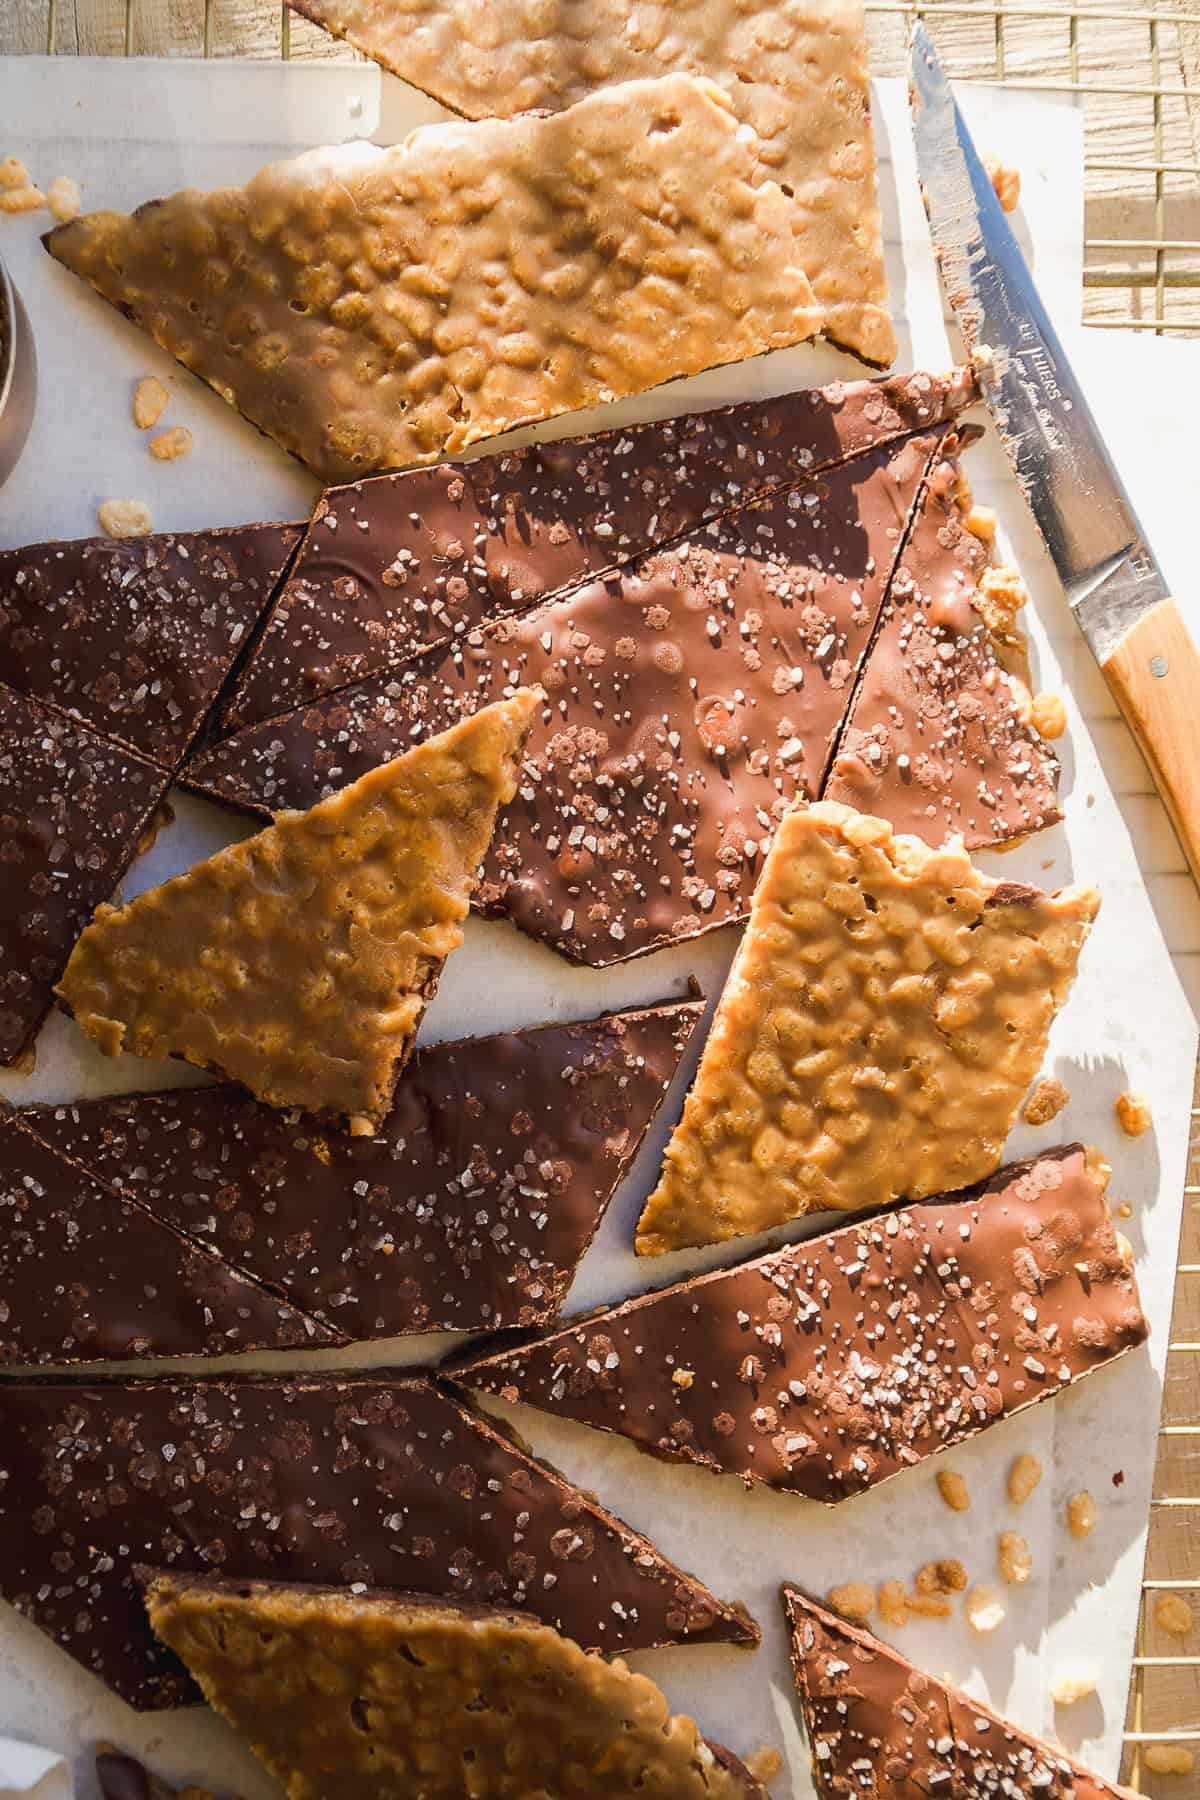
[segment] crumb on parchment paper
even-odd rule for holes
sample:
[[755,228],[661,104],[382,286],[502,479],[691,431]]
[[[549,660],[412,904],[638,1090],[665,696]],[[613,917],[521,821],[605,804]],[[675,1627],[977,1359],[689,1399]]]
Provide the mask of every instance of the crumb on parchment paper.
[[1030,1092],[1022,1112],[1023,1122],[1036,1127],[1050,1123],[1070,1102],[1070,1092],[1063,1082],[1056,1077],[1042,1077]]
[[1086,1538],[1093,1531],[1096,1521],[1096,1511],[1094,1498],[1089,1490],[1081,1490],[1072,1495],[1067,1502],[1067,1516],[1069,1529],[1072,1535],[1078,1539]]
[[1011,1585],[1023,1585],[1028,1581],[1033,1565],[1031,1550],[1025,1537],[1018,1532],[1008,1531],[999,1534],[997,1541],[997,1556],[999,1571],[1006,1582]]
[[1048,740],[1057,739],[1064,735],[1067,724],[1066,706],[1060,695],[1052,692],[1040,692],[1033,697],[1031,705],[1031,716],[1034,727],[1041,737]]
[[1115,1103],[1116,1115],[1123,1131],[1127,1136],[1136,1137],[1144,1134],[1153,1125],[1153,1116],[1148,1098],[1142,1093],[1130,1089],[1119,1095]]
[[997,1590],[986,1584],[978,1584],[969,1591],[966,1600],[966,1609],[968,1621],[973,1630],[982,1633],[987,1633],[997,1628],[1003,1621],[1006,1615],[1005,1605]]
[[52,181],[47,192],[47,206],[58,223],[67,223],[76,218],[81,209],[82,199],[79,185],[72,177],[60,175]]
[[970,1496],[966,1481],[960,1472],[950,1469],[938,1471],[937,1484],[940,1495],[947,1507],[956,1512],[964,1512],[970,1509]]
[[828,1603],[832,1610],[848,1620],[864,1620],[870,1617],[875,1605],[875,1591],[869,1584],[856,1581],[837,1586],[830,1590],[827,1596]]
[[1051,1698],[1056,1706],[1067,1707],[1075,1704],[1096,1692],[1096,1682],[1092,1677],[1082,1673],[1074,1673],[1061,1676],[1056,1680],[1051,1689]]
[[131,500],[112,499],[103,502],[98,506],[96,515],[99,526],[104,535],[117,539],[146,535],[150,533],[153,527],[152,515],[144,502]]
[[192,447],[192,434],[186,426],[176,426],[168,429],[150,440],[148,447],[151,454],[160,461],[173,461],[189,454]]
[[164,383],[157,376],[146,376],[139,380],[134,391],[132,406],[133,421],[139,430],[149,430],[156,425],[169,404],[170,394]]

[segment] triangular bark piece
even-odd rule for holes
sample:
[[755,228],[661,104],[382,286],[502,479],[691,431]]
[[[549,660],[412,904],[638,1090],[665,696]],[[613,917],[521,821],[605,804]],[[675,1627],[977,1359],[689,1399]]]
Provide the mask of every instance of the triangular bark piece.
[[238,659],[244,652],[302,533],[299,525],[254,525],[225,530],[155,535],[119,541],[101,538],[46,543],[0,553],[0,678],[22,693],[55,704],[89,726],[169,769],[177,766]]
[[765,1800],[765,1792],[732,1754],[705,1742],[692,1718],[672,1715],[662,1691],[619,1659],[606,1661],[528,1615],[412,1597],[167,1574],[147,1578],[147,1610],[155,1632],[185,1663],[210,1704],[245,1740],[292,1800],[357,1800],[365,1794],[444,1800],[485,1793],[492,1800],[529,1800],[532,1795],[575,1800]]
[[782,1592],[792,1639],[792,1665],[813,1759],[813,1779],[819,1800],[849,1800],[869,1793],[888,1800],[990,1800],[999,1795],[1060,1800],[1140,1800],[1134,1793],[1087,1770],[1064,1750],[1027,1733],[951,1683],[918,1670],[887,1643],[833,1615],[789,1583]]
[[975,395],[971,372],[961,369],[939,377],[923,373],[827,386],[584,437],[533,445],[465,463],[381,476],[324,492],[266,629],[222,715],[220,736],[367,677],[503,614],[526,611],[569,587],[625,564],[694,527],[894,439],[955,417]]
[[968,849],[1006,842],[1056,822],[1062,815],[1057,800],[1059,760],[1029,721],[1024,644],[1011,613],[1000,613],[986,588],[987,551],[967,526],[969,512],[953,440],[930,480],[886,604],[824,792],[825,797],[886,818],[896,831],[913,833],[936,845],[960,836]]
[[228,1355],[263,1349],[313,1348],[344,1341],[337,1332],[299,1314],[290,1304],[229,1268],[218,1255],[188,1239],[51,1148],[21,1122],[0,1120],[0,1295],[0,1363],[13,1366],[52,1365],[191,1355]]
[[671,379],[810,339],[822,319],[796,255],[794,202],[772,182],[757,184],[757,141],[715,84],[676,74],[594,92],[564,114],[434,124],[385,149],[363,142],[320,149],[264,167],[245,187],[174,195],[125,213],[86,214],[47,233],[46,248],[247,417],[328,482],[436,459],[516,425],[638,393]]
[[135,1708],[168,1708],[197,1698],[184,1670],[152,1637],[133,1572],[139,1562],[180,1574],[218,1571],[235,1579],[296,1577],[347,1587],[358,1584],[525,1609],[589,1647],[620,1653],[663,1643],[757,1642],[754,1625],[662,1556],[652,1543],[518,1447],[489,1422],[424,1378],[292,1378],[242,1380],[0,1384],[0,1593]]
[[234,1078],[265,1102],[345,1118],[355,1132],[381,1124],[446,956],[462,942],[462,926],[499,807],[513,796],[523,744],[539,701],[523,690],[415,747],[304,813],[289,813],[255,837],[234,845],[119,910],[103,908],[76,947],[57,991],[84,1030],[107,1054],[173,1055]]
[[1143,1341],[1147,1332],[1132,1269],[1120,1250],[1101,1186],[1077,1145],[1001,1171],[986,1184],[776,1250],[740,1266],[712,1271],[606,1309],[518,1347],[465,1356],[447,1372],[464,1385],[627,1437],[644,1450],[831,1504],[865,1489],[1071,1384]]
[[866,25],[861,0],[810,0],[802,9],[783,0],[758,0],[751,8],[736,0],[698,0],[684,13],[670,0],[565,0],[536,14],[513,0],[493,0],[481,16],[478,0],[424,0],[418,8],[402,0],[288,0],[295,10],[341,37],[455,111],[473,118],[568,106],[602,85],[683,70],[714,79],[725,88],[737,113],[759,136],[760,177],[779,181],[794,201],[798,257],[826,314],[827,335],[871,363],[887,367],[897,352],[888,304],[869,94]]
[[965,1186],[994,1172],[1019,1106],[1040,1066],[1051,1023],[1066,997],[1100,896],[1079,886],[1052,895],[1028,885],[995,881],[974,868],[959,844],[935,851],[914,837],[895,837],[887,823],[827,801],[789,812],[776,835],[680,1124],[667,1147],[661,1179],[638,1222],[636,1248],[643,1256],[753,1234],[820,1210],[858,1210]]
[[700,1001],[437,1045],[416,1051],[398,1088],[395,1107],[373,1139],[322,1131],[309,1119],[260,1105],[234,1088],[193,1088],[28,1108],[21,1115],[45,1138],[105,1180],[355,1341],[432,1330],[483,1330],[544,1324],[554,1318],[617,1184],[631,1163],[703,1009]]
[[108,899],[150,831],[168,782],[167,773],[80,725],[61,712],[0,685],[0,1064],[11,1064],[30,1048],[76,940],[98,904]]
[[232,803],[259,809],[301,805],[386,759],[416,731],[436,730],[519,680],[537,680],[549,703],[531,736],[521,788],[499,823],[476,902],[580,961],[602,966],[744,917],[770,834],[792,799],[817,795],[860,659],[869,643],[905,526],[941,434],[927,434],[878,449],[723,519],[531,613],[498,621],[455,645],[235,736],[187,765],[188,783]]

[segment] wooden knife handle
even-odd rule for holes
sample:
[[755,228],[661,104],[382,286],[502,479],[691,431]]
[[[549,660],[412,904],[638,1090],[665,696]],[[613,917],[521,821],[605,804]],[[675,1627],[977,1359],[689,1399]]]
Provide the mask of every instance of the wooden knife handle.
[[1166,806],[1196,882],[1200,886],[1200,655],[1176,602],[1169,597],[1155,604],[1137,621],[1100,666],[1150,766],[1158,791]]

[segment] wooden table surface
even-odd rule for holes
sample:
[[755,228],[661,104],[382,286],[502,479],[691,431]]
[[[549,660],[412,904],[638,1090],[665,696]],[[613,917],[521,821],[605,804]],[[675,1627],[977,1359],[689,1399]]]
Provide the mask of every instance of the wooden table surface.
[[[924,7],[952,74],[959,77],[1077,88],[1085,94],[1087,184],[1084,320],[1099,327],[1200,332],[1200,0],[1075,0],[1056,5],[1008,0],[931,1]],[[1163,1588],[1181,1587],[1200,1611],[1200,1091],[1198,1084],[1162,1428],[1141,1621],[1131,1692],[1125,1777],[1157,1800],[1200,1800],[1200,1630],[1183,1639],[1168,1637],[1153,1619],[1154,1601]],[[0,0],[0,54],[24,53],[189,55],[325,58],[352,55],[302,18],[286,18],[277,0]],[[868,0],[873,66],[878,75],[900,73],[904,66],[905,9],[893,0]],[[1140,1761],[1145,1740],[1175,1733],[1189,1737],[1198,1765],[1190,1775],[1153,1776]]]

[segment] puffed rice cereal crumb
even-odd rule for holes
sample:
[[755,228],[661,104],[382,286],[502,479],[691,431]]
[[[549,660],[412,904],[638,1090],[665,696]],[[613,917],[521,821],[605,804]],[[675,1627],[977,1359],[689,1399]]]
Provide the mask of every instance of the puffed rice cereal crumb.
[[1005,564],[993,564],[983,569],[972,603],[990,629],[1001,634],[1011,631],[1015,616],[1028,601],[1028,592],[1016,568]]
[[778,1750],[770,1746],[761,1746],[744,1759],[744,1765],[753,1779],[765,1787],[782,1772],[784,1765],[783,1757]]
[[937,1486],[943,1502],[952,1510],[960,1513],[970,1509],[970,1496],[966,1481],[960,1472],[948,1469],[937,1472]]
[[51,183],[47,193],[47,204],[53,217],[60,223],[67,223],[74,219],[80,212],[82,201],[79,185],[74,179],[68,176],[58,176]]
[[1090,1535],[1094,1528],[1096,1520],[1095,1502],[1089,1490],[1081,1490],[1070,1497],[1067,1504],[1067,1515],[1069,1528],[1072,1535],[1078,1539],[1083,1539]]
[[149,430],[156,424],[169,404],[170,396],[165,384],[154,375],[139,380],[134,392],[132,408],[134,422],[139,430]]
[[1040,692],[1032,699],[1031,716],[1033,725],[1042,738],[1049,740],[1060,738],[1066,730],[1067,718],[1065,704],[1060,696],[1051,692]]
[[1027,1540],[1019,1533],[1008,1531],[999,1534],[997,1544],[999,1570],[1005,1581],[1011,1585],[1023,1585],[1028,1581],[1032,1568],[1032,1556]]
[[970,507],[964,520],[965,528],[983,542],[991,542],[995,536],[997,525],[996,514],[990,507],[975,504]]
[[115,539],[146,535],[152,531],[152,517],[146,504],[139,501],[114,499],[103,502],[97,509],[96,517],[101,530],[105,535]]
[[1116,1098],[1115,1109],[1118,1120],[1124,1133],[1132,1137],[1140,1136],[1150,1129],[1153,1122],[1149,1101],[1144,1094],[1134,1091],[1126,1091]]
[[902,1582],[894,1579],[881,1584],[878,1596],[878,1606],[881,1619],[894,1627],[901,1627],[908,1623],[909,1609]]
[[833,1610],[848,1620],[864,1620],[870,1617],[875,1605],[875,1591],[869,1584],[861,1582],[850,1582],[831,1589],[827,1596],[829,1604]]
[[947,1618],[953,1615],[953,1602],[943,1595],[915,1591],[906,1595],[906,1605],[910,1613],[916,1616],[926,1618]]
[[1025,1104],[1022,1115],[1024,1122],[1032,1126],[1040,1126],[1048,1123],[1062,1111],[1069,1102],[1071,1093],[1058,1077],[1044,1077],[1035,1085]]
[[1117,1213],[1120,1218],[1125,1219],[1131,1218],[1133,1214],[1133,1206],[1127,1201],[1122,1201],[1117,1208]]
[[1019,170],[994,158],[985,159],[985,168],[1003,210],[1007,213],[1013,212],[1020,202],[1021,180]]
[[946,1594],[964,1591],[967,1585],[967,1575],[962,1563],[956,1559],[941,1559],[925,1564],[916,1574],[915,1585],[918,1592],[924,1594]]
[[986,1633],[996,1629],[1006,1616],[1006,1609],[1002,1599],[995,1589],[985,1584],[979,1584],[971,1589],[966,1598],[966,1611],[969,1624],[977,1632]]
[[0,211],[12,214],[24,213],[39,209],[45,205],[45,196],[35,185],[28,185],[20,187],[0,187]]
[[192,435],[189,429],[183,426],[175,426],[161,433],[150,441],[148,447],[152,455],[160,461],[173,461],[189,454],[192,447]]
[[1194,1627],[1194,1615],[1192,1606],[1181,1594],[1174,1592],[1162,1592],[1157,1595],[1155,1603],[1155,1619],[1161,1628],[1173,1636],[1187,1637]]
[[1142,1759],[1147,1770],[1154,1774],[1190,1774],[1195,1766],[1195,1755],[1187,1746],[1180,1744],[1156,1743],[1146,1747]]
[[0,160],[0,189],[20,189],[31,185],[29,174],[26,166],[21,159],[14,156],[8,156]]
[[1017,1505],[1025,1505],[1042,1478],[1043,1470],[1040,1459],[1030,1453],[1023,1453],[1015,1459],[1010,1469],[1008,1479],[1008,1492],[1010,1500]]
[[1055,1705],[1064,1707],[1073,1705],[1097,1691],[1094,1679],[1086,1675],[1078,1674],[1062,1677],[1051,1687],[1051,1697]]

